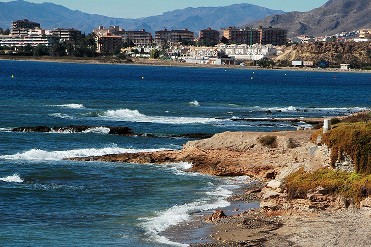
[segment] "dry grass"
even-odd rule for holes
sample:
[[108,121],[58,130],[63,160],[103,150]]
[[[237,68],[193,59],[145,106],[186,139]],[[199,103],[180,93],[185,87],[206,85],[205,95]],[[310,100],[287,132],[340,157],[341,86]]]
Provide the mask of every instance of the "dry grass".
[[332,130],[328,133],[323,135],[322,142],[328,146],[331,150],[331,164],[333,167],[338,160],[342,161],[345,155],[349,155],[352,159],[355,166],[355,171],[361,173],[371,174],[371,123],[361,122],[355,123],[341,123],[334,126]]
[[355,173],[350,173],[325,168],[312,172],[306,172],[302,169],[288,176],[285,180],[285,187],[286,187],[289,199],[306,199],[308,192],[316,190],[316,188],[321,187],[325,190],[327,195],[340,195],[346,198],[352,198],[357,204],[366,197],[371,195],[371,175],[367,175]]

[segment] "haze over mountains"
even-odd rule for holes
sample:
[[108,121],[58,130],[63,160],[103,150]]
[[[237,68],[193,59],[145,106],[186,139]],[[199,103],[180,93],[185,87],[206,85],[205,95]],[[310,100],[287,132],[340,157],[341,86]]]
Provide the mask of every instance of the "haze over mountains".
[[187,28],[192,31],[196,32],[202,29],[209,27],[219,30],[230,26],[242,26],[245,24],[260,20],[271,15],[284,13],[283,11],[270,9],[248,4],[238,4],[222,7],[210,7],[188,8],[166,12],[161,15],[135,19],[115,18],[93,14],[89,14],[79,11],[74,11],[62,6],[51,3],[47,3],[37,4],[20,0],[9,2],[0,2],[0,27],[5,28],[9,28],[13,20],[27,19],[41,23],[42,28],[49,29],[58,27],[69,28],[73,27],[84,32],[89,33],[100,25],[106,26],[117,25],[127,30],[135,30],[144,29],[153,33],[157,30],[166,29],[180,29]]
[[345,31],[351,31],[362,28],[371,28],[371,0],[329,0],[327,3],[320,7],[307,12],[291,12],[279,15],[276,15],[268,17],[263,21],[261,21],[253,24],[256,26],[270,26],[288,29],[288,37],[293,37],[304,34],[307,35],[319,36],[326,35],[331,35]]

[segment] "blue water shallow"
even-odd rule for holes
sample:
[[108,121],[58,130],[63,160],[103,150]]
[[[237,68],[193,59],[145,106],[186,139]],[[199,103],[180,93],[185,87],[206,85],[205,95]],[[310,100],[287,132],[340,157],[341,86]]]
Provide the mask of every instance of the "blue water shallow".
[[[169,137],[173,135],[188,133],[215,133],[227,131],[271,131],[296,129],[298,123],[255,121],[233,121],[242,118],[319,117],[344,115],[358,110],[371,109],[371,73],[363,73],[299,72],[300,71],[191,68],[119,65],[67,64],[20,61],[0,61],[0,246],[176,246],[162,236],[163,231],[173,224],[188,220],[191,214],[229,205],[225,198],[248,178],[238,180],[216,178],[203,175],[183,172],[190,164],[170,164],[165,166],[65,161],[64,158],[146,150],[179,149],[190,139]],[[156,134],[157,138],[135,136],[129,137],[108,135],[103,128],[94,129],[86,133],[16,133],[9,131],[14,127],[39,125],[54,126],[82,125],[101,126],[128,126],[136,133]]]

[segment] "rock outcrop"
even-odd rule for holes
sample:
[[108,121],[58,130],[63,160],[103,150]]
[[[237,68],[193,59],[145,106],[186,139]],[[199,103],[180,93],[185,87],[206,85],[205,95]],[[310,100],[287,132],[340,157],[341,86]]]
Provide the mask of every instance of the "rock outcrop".
[[310,137],[313,131],[290,131],[269,133],[276,137],[277,146],[273,148],[264,146],[258,139],[268,135],[267,133],[257,132],[229,132],[217,134],[210,138],[196,141],[191,141],[184,145],[183,150],[174,150],[146,153],[122,154],[108,155],[97,157],[76,158],[73,160],[92,161],[127,162],[136,163],[156,163],[161,164],[175,162],[188,162],[193,164],[189,171],[203,173],[220,176],[229,176],[248,175],[264,179],[281,179],[290,173],[302,167],[309,169],[317,169],[323,165],[328,157],[323,156],[321,148],[309,141]]

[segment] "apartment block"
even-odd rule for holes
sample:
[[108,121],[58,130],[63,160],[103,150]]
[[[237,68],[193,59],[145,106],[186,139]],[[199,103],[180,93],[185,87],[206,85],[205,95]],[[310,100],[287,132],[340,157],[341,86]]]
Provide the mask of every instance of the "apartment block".
[[104,26],[99,26],[98,28],[93,30],[93,31],[96,35],[101,37],[104,36],[114,35],[115,36],[121,36],[124,42],[128,40],[132,41],[136,46],[139,46],[144,47],[152,45],[153,39],[152,34],[148,32],[147,33],[144,29],[136,31],[129,31],[122,29],[118,26],[111,26],[107,28],[102,27]]
[[271,44],[276,46],[281,45],[285,45],[287,41],[287,30],[278,28],[274,28],[270,27],[268,28],[264,28],[260,27],[257,31],[259,32],[260,39],[259,42],[260,44],[265,45]]
[[40,24],[32,21],[26,20],[28,19],[24,19],[22,20],[18,20],[13,22],[12,25],[12,29],[31,29],[40,28]]
[[260,42],[260,34],[258,30],[252,29],[245,29],[234,27],[230,27],[228,28],[223,30],[223,36],[228,39],[230,44],[247,44],[252,45]]
[[194,40],[194,33],[188,30],[189,29],[177,30],[171,30],[163,29],[165,30],[156,31],[155,34],[155,43],[159,45],[161,45],[167,42],[172,43],[178,43],[193,42]]
[[142,47],[150,46],[152,44],[153,40],[152,34],[148,32],[147,32],[143,29],[144,30],[134,31],[127,31],[123,30],[121,36],[124,41],[130,40],[131,41],[137,46]]
[[0,46],[17,47],[22,47],[30,45],[30,46],[34,47],[38,45],[40,45],[51,46],[55,40],[48,36],[33,35],[27,36],[22,36],[4,35],[0,35]]
[[220,32],[216,30],[214,30],[209,27],[209,28],[202,30],[199,33],[199,41],[205,44],[210,44],[214,45],[219,43],[220,41]]
[[98,53],[107,54],[113,54],[115,50],[116,50],[122,47],[122,45],[123,41],[121,36],[113,35],[107,35],[103,36],[98,36],[96,37],[97,51]]
[[51,31],[51,35],[58,38],[62,41],[73,41],[82,36],[81,31],[71,28],[58,28]]

